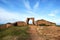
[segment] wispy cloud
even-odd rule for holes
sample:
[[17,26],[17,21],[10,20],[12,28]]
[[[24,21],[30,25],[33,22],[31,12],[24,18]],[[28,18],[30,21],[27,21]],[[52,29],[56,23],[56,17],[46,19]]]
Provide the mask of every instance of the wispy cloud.
[[30,17],[33,17],[38,20],[39,19],[41,19],[41,16],[35,12],[33,11],[27,11],[27,13],[31,14]]
[[28,13],[32,15],[39,15],[35,13],[36,12],[30,11],[25,11]]
[[11,2],[10,4],[9,0],[0,0],[0,7],[6,8],[11,7],[12,7]]
[[39,8],[39,2],[36,2],[36,3],[33,8],[35,10]]
[[59,13],[59,10],[53,10],[55,11],[50,11],[52,12],[47,15],[54,17]]
[[34,12],[36,11],[34,10],[38,9],[39,5],[39,2],[35,2],[37,3],[33,6],[33,8],[32,10],[30,3],[32,2],[28,3],[30,2],[27,0],[25,0],[23,1],[25,6],[27,10],[25,11],[30,14],[32,15],[29,17],[40,16]]
[[57,15],[53,13],[50,14],[48,14],[48,15],[53,17]]
[[23,1],[26,8],[28,10],[35,10],[39,8],[39,1],[37,1],[33,7],[33,9],[32,9],[30,3],[32,3],[27,0],[26,2],[26,0],[24,1]]
[[58,15],[60,12],[60,11],[56,9],[56,10],[51,11],[48,15],[48,16],[53,18],[49,19],[47,20],[49,20],[56,23],[56,24],[60,24],[59,20],[60,22],[60,20],[58,16]]
[[30,14],[29,15],[28,17],[37,17],[35,18],[41,17],[39,15],[35,13],[35,10],[38,9],[39,5],[39,2],[35,2],[37,3],[33,6],[33,8],[32,10],[30,3],[32,2],[28,3],[30,2],[27,0],[25,0],[23,1],[25,6],[27,10],[26,9],[26,13]]
[[12,22],[21,21],[22,19],[22,22],[25,18],[25,14],[23,15],[22,13],[10,12],[9,12],[2,8],[0,8],[0,23],[4,22],[4,23],[8,22]]
[[27,10],[31,10],[30,4],[28,0],[27,1],[25,0],[23,1],[25,6]]

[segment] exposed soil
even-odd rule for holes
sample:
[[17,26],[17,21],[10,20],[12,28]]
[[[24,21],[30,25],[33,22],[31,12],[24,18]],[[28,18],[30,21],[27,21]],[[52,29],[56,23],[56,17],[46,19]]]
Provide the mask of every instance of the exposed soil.
[[29,31],[31,40],[60,40],[60,27],[52,26],[46,26],[48,27],[44,26],[39,26],[33,25],[29,25],[29,29],[30,27]]

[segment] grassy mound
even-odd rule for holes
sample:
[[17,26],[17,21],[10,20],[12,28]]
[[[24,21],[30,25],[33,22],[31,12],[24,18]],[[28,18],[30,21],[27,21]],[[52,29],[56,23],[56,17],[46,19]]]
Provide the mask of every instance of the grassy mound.
[[13,27],[12,27],[5,29],[0,29],[0,40],[27,40],[29,37],[29,33],[27,31],[29,28],[27,26],[23,27],[19,27],[15,26]]

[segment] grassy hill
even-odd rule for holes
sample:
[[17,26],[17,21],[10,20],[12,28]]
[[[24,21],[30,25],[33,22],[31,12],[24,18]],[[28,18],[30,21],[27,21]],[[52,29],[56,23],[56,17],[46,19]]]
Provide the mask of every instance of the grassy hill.
[[0,40],[28,40],[29,38],[29,33],[26,31],[29,29],[28,26],[21,27],[15,26],[13,27],[12,27],[5,29],[0,29]]
[[[40,39],[45,40],[60,40],[60,25],[59,27],[55,26],[48,26],[44,25],[40,26],[32,25],[28,25],[30,26],[20,26],[22,27],[15,26],[8,28],[4,29],[0,29],[0,40],[31,40],[31,39],[36,40],[34,39],[39,40],[37,39],[42,40]],[[28,32],[29,32],[29,33],[28,34]],[[30,37],[31,37],[32,38],[30,38]]]

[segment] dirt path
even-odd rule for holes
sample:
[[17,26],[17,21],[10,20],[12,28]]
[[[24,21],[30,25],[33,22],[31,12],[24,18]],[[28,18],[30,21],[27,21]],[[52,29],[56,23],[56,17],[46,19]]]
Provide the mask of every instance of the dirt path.
[[38,34],[36,29],[38,26],[33,25],[29,25],[30,28],[29,31],[31,38],[31,40],[44,40],[40,38],[39,34]]
[[[60,28],[53,28],[55,29],[51,28],[54,26],[50,26],[50,28],[48,27],[42,27],[34,25],[29,25],[29,29],[30,27],[29,31],[31,39],[32,40],[60,40],[60,30],[59,32]],[[43,29],[43,30],[42,31],[42,29]]]

